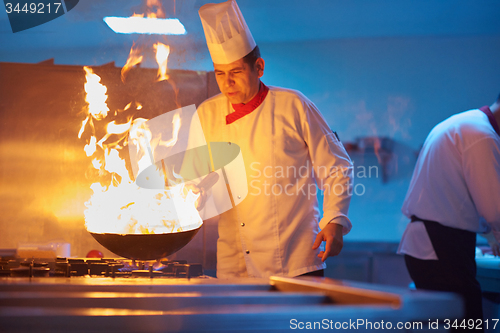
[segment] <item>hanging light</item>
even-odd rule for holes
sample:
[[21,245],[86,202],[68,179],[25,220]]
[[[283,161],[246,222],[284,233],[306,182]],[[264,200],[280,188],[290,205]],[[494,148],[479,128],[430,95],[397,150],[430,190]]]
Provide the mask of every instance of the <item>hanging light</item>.
[[151,34],[174,35],[185,35],[187,32],[183,24],[176,18],[168,18],[164,19],[160,18],[136,17],[113,17],[104,17],[104,21],[115,33],[128,34]]

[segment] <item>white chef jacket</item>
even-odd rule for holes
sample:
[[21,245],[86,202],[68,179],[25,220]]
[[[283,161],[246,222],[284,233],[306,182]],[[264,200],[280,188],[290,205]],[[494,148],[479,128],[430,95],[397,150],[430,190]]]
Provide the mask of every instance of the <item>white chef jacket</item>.
[[[226,124],[226,115],[234,111],[228,99],[220,94],[209,99],[199,106],[198,113],[207,142],[235,142],[241,149],[245,167],[248,186],[248,193],[245,199],[235,207],[220,215],[218,230],[219,236],[217,247],[217,276],[222,278],[241,277],[267,277],[272,275],[295,276],[327,267],[318,256],[319,250],[312,250],[312,245],[319,230],[331,222],[343,225],[343,233],[347,234],[352,226],[347,216],[352,190],[352,163],[341,142],[331,130],[315,105],[299,92],[271,86],[263,102],[255,110],[230,124]],[[324,191],[324,215],[320,223],[315,181]],[[314,176],[310,173],[314,167]]]
[[[454,115],[437,125],[430,133],[425,141],[416,164],[412,178],[402,209],[403,214],[410,218],[413,214],[419,218],[438,222],[442,225],[478,233],[493,232],[497,240],[500,241],[500,137],[495,131],[483,111],[476,109]],[[406,254],[419,259],[428,260],[438,259],[422,221],[408,223],[397,253]]]

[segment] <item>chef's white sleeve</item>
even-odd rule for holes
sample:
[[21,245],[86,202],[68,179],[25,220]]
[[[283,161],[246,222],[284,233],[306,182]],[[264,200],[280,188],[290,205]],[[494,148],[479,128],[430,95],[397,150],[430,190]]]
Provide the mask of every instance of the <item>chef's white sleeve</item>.
[[323,208],[323,216],[319,224],[322,230],[329,222],[343,225],[343,235],[347,234],[352,229],[352,224],[347,216],[352,194],[353,178],[353,164],[343,145],[335,133],[333,133],[318,109],[312,102],[306,99],[303,106],[304,112],[301,121],[303,136],[308,148],[311,159],[313,164],[314,174],[318,187],[322,190],[324,195]]

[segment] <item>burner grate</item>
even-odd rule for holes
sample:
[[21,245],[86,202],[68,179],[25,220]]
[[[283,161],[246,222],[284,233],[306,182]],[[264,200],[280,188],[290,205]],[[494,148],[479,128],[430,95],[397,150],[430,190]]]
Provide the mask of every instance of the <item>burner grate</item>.
[[203,269],[201,264],[189,264],[184,260],[171,261],[167,260],[149,261],[138,261],[125,259],[99,258],[67,258],[45,259],[21,259],[21,258],[6,260],[0,259],[0,276],[11,277],[71,277],[78,276],[101,277],[129,277],[133,278],[138,277],[161,278],[190,278],[203,276]]

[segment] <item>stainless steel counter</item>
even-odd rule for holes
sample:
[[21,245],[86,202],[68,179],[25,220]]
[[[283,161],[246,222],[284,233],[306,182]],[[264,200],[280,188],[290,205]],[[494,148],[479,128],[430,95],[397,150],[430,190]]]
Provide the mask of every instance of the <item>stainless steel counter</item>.
[[397,323],[416,326],[415,321],[422,321],[424,329],[428,326],[429,320],[458,318],[461,314],[460,300],[452,294],[417,292],[399,288],[318,278],[290,278],[272,277],[268,280],[250,279],[226,280],[207,278],[181,279],[107,278],[73,277],[67,278],[0,278],[0,331],[5,332],[240,332],[247,331],[282,332],[314,325],[319,329],[335,329],[335,325],[363,331],[382,331],[375,326],[391,323],[392,331],[398,332]]

